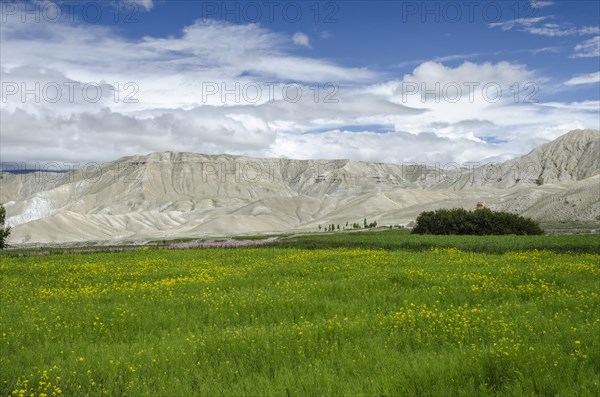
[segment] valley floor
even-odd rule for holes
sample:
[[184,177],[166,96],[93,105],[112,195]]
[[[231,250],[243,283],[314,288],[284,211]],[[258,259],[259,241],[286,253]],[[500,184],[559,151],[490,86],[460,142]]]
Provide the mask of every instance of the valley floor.
[[600,253],[594,251],[593,236],[474,237],[470,236],[412,236],[399,231],[380,233],[358,233],[298,238],[285,244],[255,247],[172,250],[150,248],[121,252],[39,255],[1,258],[0,367],[0,396],[64,396],[313,395],[565,395],[596,396],[600,390]]

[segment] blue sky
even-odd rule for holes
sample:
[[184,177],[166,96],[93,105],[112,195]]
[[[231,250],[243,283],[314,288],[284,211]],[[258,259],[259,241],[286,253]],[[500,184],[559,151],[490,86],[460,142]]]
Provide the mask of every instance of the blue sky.
[[[2,82],[2,129],[0,153],[3,161],[107,161],[125,155],[171,150],[298,158],[344,158],[401,163],[411,161],[499,161],[526,152],[575,128],[599,128],[600,80],[600,2],[590,1],[483,1],[479,2],[345,1],[259,1],[249,2],[137,0],[130,2],[54,1],[2,2],[1,72]],[[87,84],[101,95],[99,100],[90,100],[83,91]],[[288,96],[300,87],[302,94],[293,100]],[[238,94],[221,95],[229,88]],[[268,84],[274,84],[272,96]]]

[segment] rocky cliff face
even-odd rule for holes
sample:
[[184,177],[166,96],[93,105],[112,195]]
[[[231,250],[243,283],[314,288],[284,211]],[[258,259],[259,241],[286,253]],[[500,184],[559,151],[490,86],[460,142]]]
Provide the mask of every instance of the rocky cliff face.
[[306,229],[315,230],[319,224],[341,224],[359,222],[366,217],[381,224],[408,223],[421,211],[441,207],[474,208],[477,202],[483,202],[489,207],[522,213],[540,220],[571,221],[596,221],[600,215],[600,131],[577,130],[539,147],[522,157],[499,164],[472,165],[468,168],[435,167],[412,164],[399,165],[350,161],[263,159],[223,155],[214,156],[190,153],[166,152],[127,157],[99,166],[88,166],[71,173],[33,173],[22,175],[2,173],[0,181],[0,200],[6,205],[9,223],[14,227],[11,242],[49,242],[235,234]]

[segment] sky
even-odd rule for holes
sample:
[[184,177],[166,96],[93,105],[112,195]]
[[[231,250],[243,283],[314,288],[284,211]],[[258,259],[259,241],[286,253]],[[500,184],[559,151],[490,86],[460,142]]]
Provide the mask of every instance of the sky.
[[485,163],[502,161],[525,153],[576,128],[600,129],[600,2],[594,1],[230,1],[146,0],[124,1],[1,1],[0,74],[2,93],[0,116],[0,158],[1,163],[52,164],[69,167],[114,160],[123,156],[169,151],[308,159],[342,159],[396,163]]

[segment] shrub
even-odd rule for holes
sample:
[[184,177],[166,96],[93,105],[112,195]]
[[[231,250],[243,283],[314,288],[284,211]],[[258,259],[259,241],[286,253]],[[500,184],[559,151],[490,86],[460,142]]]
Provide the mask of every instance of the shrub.
[[5,226],[5,223],[6,211],[3,205],[0,204],[0,249],[4,249],[6,240],[10,234],[10,232],[11,228],[9,226]]
[[452,209],[441,209],[434,211],[423,212],[417,217],[415,226],[411,232],[415,234],[456,235],[503,235],[507,234],[526,235],[541,235],[543,232],[538,223],[531,219],[515,214],[504,212],[493,211],[487,208],[479,208],[473,211],[468,211],[461,208],[456,208]]

